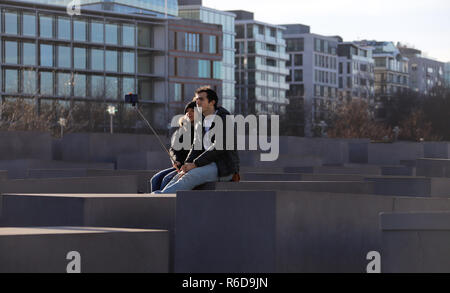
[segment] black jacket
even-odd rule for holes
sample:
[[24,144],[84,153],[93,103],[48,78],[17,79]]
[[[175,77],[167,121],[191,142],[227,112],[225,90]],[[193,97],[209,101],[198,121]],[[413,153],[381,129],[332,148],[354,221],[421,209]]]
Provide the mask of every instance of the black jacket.
[[[219,177],[225,177],[239,172],[239,158],[236,146],[236,131],[234,131],[235,140],[234,138],[235,146],[234,150],[226,150],[226,132],[227,134],[226,116],[231,114],[224,108],[220,106],[217,110],[216,115],[221,118],[223,125],[223,150],[217,150],[214,146],[216,142],[215,138],[212,139],[213,143],[212,147],[207,150],[205,150],[202,143],[202,150],[195,150],[193,145],[185,162],[194,163],[198,167],[205,166],[214,162],[217,164]],[[203,137],[206,131],[203,126]],[[212,130],[214,127],[214,123],[211,128]]]
[[[179,162],[183,165],[185,162],[188,155],[193,144],[194,138],[194,125],[191,125],[190,129],[191,131],[191,137],[190,146],[192,146],[188,149],[184,149],[178,150],[178,151],[173,148],[173,143],[169,150],[171,157],[172,161],[175,162]],[[186,126],[182,126],[177,130],[178,134],[176,133],[174,134],[176,139],[176,135],[180,135],[179,140],[180,143],[183,143],[183,139],[181,139],[185,137],[180,134],[184,131],[189,131],[185,129],[182,128]]]

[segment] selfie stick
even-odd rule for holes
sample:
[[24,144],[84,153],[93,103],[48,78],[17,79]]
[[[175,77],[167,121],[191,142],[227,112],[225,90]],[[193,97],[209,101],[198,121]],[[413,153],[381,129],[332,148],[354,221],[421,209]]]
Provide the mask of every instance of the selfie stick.
[[130,102],[136,111],[146,123],[158,140],[160,144],[164,150],[169,156],[171,163],[174,164],[172,157],[169,151],[162,141],[158,134],[157,133],[154,129],[149,122],[138,108],[137,105],[138,101],[137,100],[137,95],[134,95],[130,94],[126,96],[126,102]]

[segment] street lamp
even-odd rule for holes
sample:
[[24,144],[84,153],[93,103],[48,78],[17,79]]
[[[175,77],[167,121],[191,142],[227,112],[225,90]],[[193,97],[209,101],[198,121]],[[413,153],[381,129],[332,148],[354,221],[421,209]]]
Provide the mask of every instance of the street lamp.
[[60,118],[58,121],[59,126],[60,124],[61,130],[61,139],[63,136],[63,129],[67,124],[67,119],[63,118]]
[[117,108],[114,106],[110,105],[109,107],[108,105],[107,112],[109,113],[110,117],[110,133],[113,134],[113,115],[114,117],[117,111]]

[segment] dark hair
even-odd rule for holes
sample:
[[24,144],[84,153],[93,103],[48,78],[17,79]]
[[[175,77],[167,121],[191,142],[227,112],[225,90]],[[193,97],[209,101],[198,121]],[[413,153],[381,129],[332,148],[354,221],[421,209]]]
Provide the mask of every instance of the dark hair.
[[201,93],[205,93],[207,94],[207,98],[209,102],[215,101],[215,105],[214,106],[216,110],[218,107],[218,98],[217,93],[208,86],[203,86],[205,87],[201,87],[196,90],[195,93],[197,95]]
[[196,105],[196,102],[193,101],[189,103],[185,106],[184,113],[185,114],[187,113],[188,109],[195,109]]

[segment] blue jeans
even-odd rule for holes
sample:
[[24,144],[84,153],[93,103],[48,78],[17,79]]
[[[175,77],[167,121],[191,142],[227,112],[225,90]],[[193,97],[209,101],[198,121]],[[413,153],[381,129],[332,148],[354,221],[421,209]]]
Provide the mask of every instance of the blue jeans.
[[150,181],[151,186],[150,187],[150,192],[154,192],[160,190],[162,190],[171,180],[177,173],[176,169],[174,168],[169,168],[165,170],[163,170],[153,176]]
[[162,191],[156,191],[152,194],[172,194],[178,191],[183,190],[191,190],[198,186],[208,182],[226,181],[230,181],[232,179],[232,175],[222,178],[218,178],[218,169],[216,163],[212,163],[205,166],[192,169],[188,173],[181,177],[178,173]]

